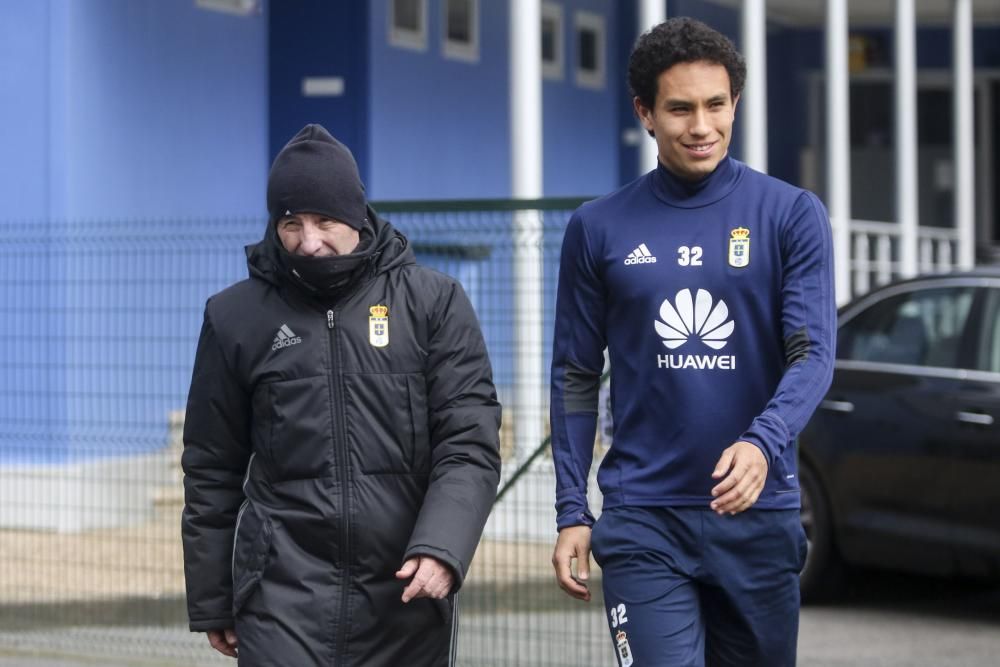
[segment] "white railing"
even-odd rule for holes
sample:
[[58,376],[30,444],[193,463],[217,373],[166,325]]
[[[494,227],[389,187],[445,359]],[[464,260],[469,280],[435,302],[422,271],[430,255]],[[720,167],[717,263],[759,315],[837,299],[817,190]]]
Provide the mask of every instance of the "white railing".
[[[902,275],[900,254],[901,238],[900,226],[896,223],[861,220],[851,220],[851,252],[850,267],[852,296],[859,296]],[[946,272],[956,267],[958,235],[955,229],[920,226],[918,232],[918,265],[920,273]]]

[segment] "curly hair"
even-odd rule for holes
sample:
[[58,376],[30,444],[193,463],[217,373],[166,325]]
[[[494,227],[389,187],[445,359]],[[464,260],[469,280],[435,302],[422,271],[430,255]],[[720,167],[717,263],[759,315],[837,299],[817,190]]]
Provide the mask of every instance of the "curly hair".
[[688,17],[670,18],[639,36],[630,55],[628,69],[628,81],[631,94],[639,99],[644,108],[652,109],[655,105],[659,74],[678,63],[705,61],[725,67],[729,76],[731,93],[734,100],[742,91],[746,77],[746,66],[743,58],[729,39],[704,23]]

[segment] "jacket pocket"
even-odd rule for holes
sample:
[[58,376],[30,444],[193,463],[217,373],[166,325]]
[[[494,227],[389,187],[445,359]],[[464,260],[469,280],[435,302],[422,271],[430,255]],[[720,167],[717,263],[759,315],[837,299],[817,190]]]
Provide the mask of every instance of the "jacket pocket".
[[426,473],[429,468],[427,425],[426,392],[422,375],[407,373],[358,373],[344,375],[346,393],[346,428],[349,447],[362,472],[368,474],[401,474]]
[[241,508],[235,527],[232,555],[233,601],[233,615],[237,615],[247,601],[256,590],[270,561],[270,553],[272,541],[272,529],[269,521],[260,515],[251,501],[247,499]]
[[453,616],[457,602],[453,594],[441,599],[431,598],[430,600],[437,613],[443,626],[452,624]]
[[275,381],[267,385],[267,397],[270,423],[263,427],[268,435],[267,451],[273,481],[282,481],[315,478],[330,475],[333,465],[333,429],[329,380],[328,376],[315,376],[299,379]]
[[426,381],[422,375],[408,375],[407,384],[409,399],[412,441],[411,443],[410,470],[415,473],[425,474],[429,472],[430,466],[430,456]]

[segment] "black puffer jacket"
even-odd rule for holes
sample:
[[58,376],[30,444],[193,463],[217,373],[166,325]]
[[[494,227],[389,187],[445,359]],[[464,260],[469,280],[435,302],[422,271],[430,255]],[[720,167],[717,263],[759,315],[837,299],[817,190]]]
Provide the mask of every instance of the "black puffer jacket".
[[499,478],[498,432],[500,416],[488,358],[476,317],[462,288],[454,279],[417,265],[404,237],[369,211],[375,230],[373,262],[334,305],[310,301],[281,268],[273,227],[264,241],[248,250],[251,277],[208,299],[188,401],[184,437],[185,504],[182,525],[190,627],[193,631],[236,627],[241,665],[352,666],[447,665],[453,622],[453,599],[400,601],[404,584],[393,575],[408,556],[431,555],[451,567],[461,585],[489,512]]

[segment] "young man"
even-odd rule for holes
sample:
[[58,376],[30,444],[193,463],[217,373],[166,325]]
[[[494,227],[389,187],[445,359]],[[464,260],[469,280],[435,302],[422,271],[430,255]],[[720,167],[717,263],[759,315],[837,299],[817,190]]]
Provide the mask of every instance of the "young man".
[[417,265],[406,238],[369,209],[352,154],[318,125],[309,125],[291,139],[272,163],[267,194],[270,221],[263,241],[248,249],[249,278],[208,299],[188,401],[184,437],[185,505],[182,522],[190,629],[207,632],[212,647],[246,665],[316,665],[347,666],[450,665],[457,618],[453,596],[465,576],[496,493],[499,476],[499,406],[479,325],[464,291],[455,280]]
[[[678,17],[640,36],[629,61],[629,79],[637,115],[658,144],[658,167],[614,193],[581,207],[570,220],[563,243],[555,327],[551,403],[559,536],[552,558],[559,583],[570,596],[587,601],[590,549],[601,567],[610,634],[621,666],[714,665],[783,667],[795,663],[799,600],[798,575],[807,548],[800,522],[794,439],[830,385],[834,352],[835,326],[830,227],[816,196],[756,172],[728,156],[736,107],[745,78],[745,64],[728,39],[700,22]],[[611,357],[614,437],[597,477],[604,496],[603,513],[595,525],[586,500],[604,347]]]

